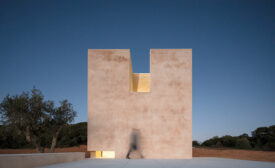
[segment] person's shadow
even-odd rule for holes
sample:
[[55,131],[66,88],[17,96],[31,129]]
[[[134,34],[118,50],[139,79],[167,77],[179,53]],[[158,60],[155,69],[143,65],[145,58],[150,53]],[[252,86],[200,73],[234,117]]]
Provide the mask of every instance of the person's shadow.
[[130,143],[128,152],[126,156],[127,159],[131,159],[130,157],[131,153],[136,153],[137,156],[138,154],[139,158],[144,158],[141,151],[139,142],[140,140],[140,131],[137,129],[132,129],[132,131],[130,137]]

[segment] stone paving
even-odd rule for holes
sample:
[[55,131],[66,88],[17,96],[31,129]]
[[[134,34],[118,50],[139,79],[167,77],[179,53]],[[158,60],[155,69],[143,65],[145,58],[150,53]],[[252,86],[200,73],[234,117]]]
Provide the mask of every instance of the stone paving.
[[177,159],[133,159],[129,160],[123,159],[88,159],[80,161],[54,165],[39,167],[42,168],[275,168],[275,162],[265,162],[255,161],[241,160],[231,159],[200,157],[202,158],[184,159],[183,160]]

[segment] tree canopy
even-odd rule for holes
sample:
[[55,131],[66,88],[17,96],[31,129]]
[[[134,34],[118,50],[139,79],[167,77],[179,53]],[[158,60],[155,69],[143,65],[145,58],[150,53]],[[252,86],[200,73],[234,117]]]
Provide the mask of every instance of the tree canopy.
[[[87,122],[83,122],[79,123],[73,124],[68,124],[62,128],[59,134],[57,141],[56,147],[70,147],[82,145],[86,145],[87,143]],[[35,146],[34,145],[27,142],[24,135],[19,133],[20,132],[17,128],[12,125],[0,125],[0,148],[3,149],[11,149],[30,148],[34,148]],[[51,146],[52,141],[51,134],[46,133],[41,137],[43,144],[44,148],[50,148]]]
[[252,137],[247,134],[243,134],[239,136],[232,136],[228,135],[220,137],[216,136],[201,143],[201,144],[196,141],[193,141],[193,146],[215,147],[220,148],[218,147],[227,148],[250,149],[263,150],[268,150],[275,151],[275,125],[271,125],[273,126],[265,127],[260,127],[253,131],[252,132]]
[[20,95],[12,95],[14,96],[7,95],[4,99],[0,105],[0,109],[1,121],[4,125],[12,127],[10,129],[16,130],[19,134],[24,135],[27,142],[32,144],[36,148],[38,152],[43,152],[45,147],[45,135],[49,135],[52,137],[51,150],[53,153],[56,143],[57,139],[62,128],[66,125],[72,122],[77,113],[73,109],[72,104],[65,100],[61,101],[59,107],[55,107],[54,102],[49,100],[44,100],[44,97],[41,91],[33,87],[30,94],[29,92],[24,92]]

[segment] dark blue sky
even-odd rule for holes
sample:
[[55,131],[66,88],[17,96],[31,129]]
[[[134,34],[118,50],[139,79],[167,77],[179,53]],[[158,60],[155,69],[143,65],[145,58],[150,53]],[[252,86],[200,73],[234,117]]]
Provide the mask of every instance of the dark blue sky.
[[87,121],[87,49],[131,49],[134,72],[149,72],[149,48],[193,48],[193,138],[201,141],[216,135],[238,135],[242,133],[249,133],[257,127],[275,124],[275,37],[275,1],[253,0],[244,1],[240,0],[221,1],[193,0],[188,1],[180,0],[154,1],[150,0],[142,1],[108,1],[104,0],[72,1],[52,0],[26,1],[0,0],[0,100],[9,93],[14,94],[31,89],[34,85],[42,91],[47,99],[51,99],[57,102],[63,99],[67,99],[72,102],[79,115],[74,122]]

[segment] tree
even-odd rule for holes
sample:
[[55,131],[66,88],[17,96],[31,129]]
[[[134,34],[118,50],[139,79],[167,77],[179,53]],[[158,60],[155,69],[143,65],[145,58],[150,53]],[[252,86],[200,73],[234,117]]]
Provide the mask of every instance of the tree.
[[219,137],[218,136],[214,136],[213,138],[207,140],[202,143],[202,146],[213,147],[216,145],[219,140]]
[[38,152],[43,152],[44,148],[41,145],[41,140],[39,135],[43,134],[45,131],[44,121],[45,115],[43,101],[43,96],[40,91],[34,88],[32,91],[31,98],[28,93],[24,92],[20,95],[10,96],[6,96],[0,106],[1,117],[4,124],[11,124],[17,127],[20,131],[20,132],[24,134],[27,142],[32,143],[36,148]]
[[52,144],[53,152],[55,146],[58,135],[62,126],[72,122],[76,114],[71,105],[67,100],[62,101],[60,107],[55,108],[52,101],[44,101],[44,97],[40,90],[33,88],[30,95],[28,92],[24,92],[20,95],[10,96],[6,96],[0,105],[0,111],[2,122],[7,125],[14,125],[25,137],[27,142],[31,143],[36,148],[37,152],[44,152],[45,144],[45,135],[51,133],[52,137]]
[[[72,124],[68,124],[64,126],[63,127],[58,135],[56,147],[69,147],[81,145],[86,145],[87,143],[87,122],[79,122],[81,123]],[[33,145],[27,142],[25,137],[23,133],[22,135],[19,130],[13,125],[0,125],[0,149],[14,149],[27,148],[31,148],[34,146]],[[51,147],[52,139],[52,133],[48,131],[46,133],[42,135],[42,140],[41,145],[46,147],[49,148]]]
[[57,146],[60,147],[69,147],[83,144],[87,144],[87,122],[80,122],[82,123],[72,124],[68,125],[64,127],[61,131],[59,135],[58,140]]
[[11,125],[6,125],[8,126],[2,125],[0,125],[0,148],[10,148],[12,149],[26,147],[30,147],[28,143],[27,143],[24,135],[20,134],[20,132],[15,126]]
[[215,145],[215,147],[222,148],[223,146],[224,145],[220,142],[222,141],[218,141]]
[[200,144],[197,140],[193,140],[195,141],[192,141],[192,145],[193,147],[197,147],[201,145]]
[[226,135],[220,138],[220,139],[222,143],[223,147],[235,147],[237,138],[235,137],[233,137],[229,135]]
[[236,144],[236,148],[243,149],[250,149],[251,147],[249,140],[245,137],[241,137],[243,138],[237,139]]
[[252,139],[251,137],[252,144],[255,148],[267,150],[275,150],[275,125],[273,125],[269,127],[260,127],[253,131],[252,134]]
[[53,153],[57,142],[58,137],[62,128],[73,121],[76,115],[76,112],[73,110],[72,106],[71,102],[70,104],[67,100],[63,100],[65,101],[60,102],[60,107],[55,108],[53,102],[48,102],[47,105],[47,110],[49,113],[49,119],[47,120],[48,128],[50,132],[52,135],[52,141],[50,151]]

